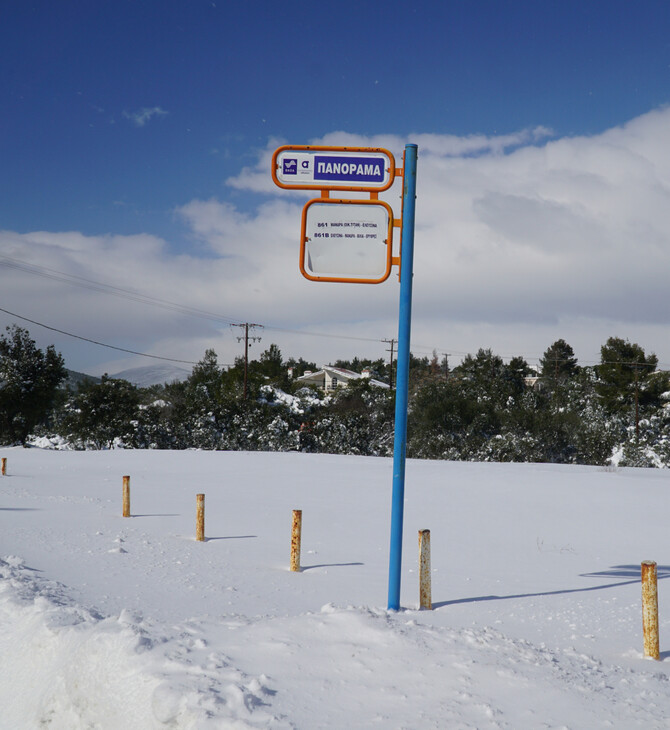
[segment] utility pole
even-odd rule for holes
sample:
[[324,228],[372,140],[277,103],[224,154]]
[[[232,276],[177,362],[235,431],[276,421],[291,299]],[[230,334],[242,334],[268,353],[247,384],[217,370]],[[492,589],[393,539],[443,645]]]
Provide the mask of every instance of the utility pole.
[[238,342],[244,340],[244,399],[247,400],[248,386],[248,357],[249,341],[260,341],[262,337],[257,337],[255,336],[249,337],[249,330],[258,327],[263,327],[262,325],[251,323],[243,323],[239,324],[234,324],[230,326],[244,328],[245,333],[244,336],[237,337]]
[[636,438],[636,444],[639,444],[639,437],[640,433],[639,428],[639,389],[638,368],[636,362],[634,371],[635,373],[635,416]]
[[445,380],[448,379],[449,375],[449,367],[448,358],[450,355],[450,353],[444,353],[444,352],[440,354],[442,354],[444,358],[444,370]]
[[393,390],[393,364],[394,346],[397,340],[393,339],[383,339],[382,342],[386,343],[391,345],[390,349],[385,350],[390,353],[390,374],[389,379],[390,385],[390,389]]

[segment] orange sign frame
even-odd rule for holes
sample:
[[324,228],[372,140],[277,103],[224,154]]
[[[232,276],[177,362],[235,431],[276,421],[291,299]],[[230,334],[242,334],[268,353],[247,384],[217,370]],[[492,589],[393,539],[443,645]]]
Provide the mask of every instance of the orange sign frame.
[[[393,211],[389,203],[376,199],[359,199],[355,200],[345,199],[335,199],[327,197],[309,200],[302,210],[302,218],[300,242],[300,254],[299,267],[303,276],[312,281],[351,283],[378,284],[387,280],[391,272],[392,266],[399,262],[393,256],[393,232],[394,222]],[[313,274],[308,272],[305,265],[308,239],[307,234],[307,218],[309,206],[316,203],[340,205],[344,204],[351,205],[371,205],[385,208],[388,218],[387,239],[383,242],[387,245],[385,271],[379,278],[367,278],[348,276],[327,275],[325,276]]]
[[[271,170],[274,183],[281,188],[288,189],[354,191],[376,193],[389,189],[393,185],[396,175],[395,157],[388,149],[380,148],[336,147],[302,145],[285,145],[278,148],[273,154]],[[357,154],[367,159],[382,156],[386,158],[385,172],[388,176],[388,180],[378,183],[371,182],[359,184],[339,184],[332,180],[311,180],[307,182],[299,182],[297,177],[295,183],[279,179],[277,172],[281,167],[280,158],[287,153],[294,153],[298,156],[302,155],[308,161],[311,156],[315,157],[320,153],[342,154],[348,157],[355,158]]]

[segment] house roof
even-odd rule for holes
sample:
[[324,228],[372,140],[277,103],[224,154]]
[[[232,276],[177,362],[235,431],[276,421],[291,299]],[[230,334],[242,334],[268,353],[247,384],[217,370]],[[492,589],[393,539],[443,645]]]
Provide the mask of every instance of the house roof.
[[351,381],[365,378],[369,380],[372,385],[383,388],[389,388],[389,385],[373,378],[344,368],[335,367],[329,365],[322,366],[320,370],[302,375],[295,379],[298,381],[313,382],[319,380],[327,374],[331,378],[336,378],[341,381]]

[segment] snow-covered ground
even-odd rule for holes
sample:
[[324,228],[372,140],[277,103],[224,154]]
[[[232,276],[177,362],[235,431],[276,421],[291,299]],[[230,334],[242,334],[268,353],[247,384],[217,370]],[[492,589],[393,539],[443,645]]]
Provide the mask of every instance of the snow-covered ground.
[[[302,728],[450,728],[670,728],[670,610],[669,471],[587,467],[408,461],[401,612],[386,611],[392,467],[391,459],[279,453],[118,451],[88,453],[5,448],[8,474],[0,480],[0,725],[2,729]],[[661,662],[642,658],[640,561],[658,561]],[[434,611],[418,611],[417,532],[431,529]],[[292,509],[303,509],[302,573],[288,571]],[[206,494],[206,542],[195,542],[196,493]],[[122,475],[131,476],[131,518],[121,517]]]

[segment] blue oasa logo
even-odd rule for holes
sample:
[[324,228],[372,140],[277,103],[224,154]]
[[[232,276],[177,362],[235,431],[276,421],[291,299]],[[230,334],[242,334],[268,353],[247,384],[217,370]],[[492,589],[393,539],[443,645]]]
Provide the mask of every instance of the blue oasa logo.
[[297,175],[297,158],[285,158],[283,161],[283,175]]

